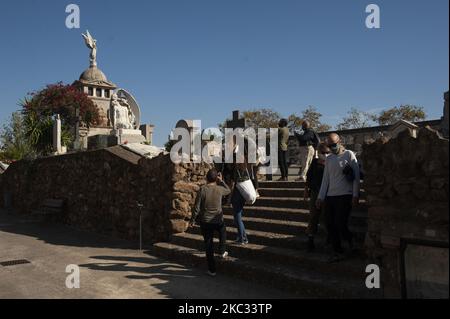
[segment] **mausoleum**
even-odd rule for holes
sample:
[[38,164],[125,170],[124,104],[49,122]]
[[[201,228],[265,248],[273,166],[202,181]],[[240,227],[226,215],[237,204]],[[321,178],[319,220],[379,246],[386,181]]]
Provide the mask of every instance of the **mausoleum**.
[[[99,116],[99,123],[92,127],[87,128],[79,124],[75,129],[75,134],[76,138],[75,147],[81,149],[95,149],[125,144],[144,143],[150,144],[152,140],[153,126],[149,125],[141,125],[141,113],[139,105],[136,100],[129,92],[124,89],[118,88],[118,86],[109,80],[102,70],[98,67],[97,60],[97,42],[88,31],[85,35],[83,34],[87,47],[91,49],[89,69],[88,67],[73,84],[88,96],[98,108]],[[140,129],[144,127],[144,132]]]

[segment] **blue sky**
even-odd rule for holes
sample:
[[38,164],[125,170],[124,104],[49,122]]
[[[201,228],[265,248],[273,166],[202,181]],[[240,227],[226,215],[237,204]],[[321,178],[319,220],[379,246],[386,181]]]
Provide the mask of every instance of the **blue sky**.
[[[327,0],[221,0],[79,1],[41,0],[2,1],[0,13],[0,84],[2,95],[0,106],[0,122],[6,121],[12,112],[18,109],[17,103],[28,92],[58,81],[72,83],[88,66],[89,53],[80,35],[88,28],[98,41],[98,63],[109,79],[132,93],[141,105],[144,122],[156,125],[155,143],[162,146],[176,122],[181,118],[202,119],[204,128],[213,126],[230,116],[233,110],[269,107],[286,116],[314,104],[324,116],[322,120],[334,125],[352,106],[369,112],[406,103],[424,106],[431,120],[442,116],[443,94],[449,86],[448,0]],[[381,12],[381,29],[366,29],[365,24],[365,7],[372,2],[380,6]],[[81,7],[81,29],[67,29],[65,7],[72,2]]]

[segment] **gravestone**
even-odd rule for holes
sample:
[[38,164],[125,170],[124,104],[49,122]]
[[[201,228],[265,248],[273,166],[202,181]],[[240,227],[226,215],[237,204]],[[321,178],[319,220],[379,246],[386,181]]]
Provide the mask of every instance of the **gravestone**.
[[246,127],[246,119],[244,118],[240,118],[240,111],[236,110],[238,111],[233,111],[233,115],[232,120],[228,121],[226,121],[226,128],[233,128],[231,129],[241,128],[245,129]]
[[199,155],[201,160],[201,125],[200,121],[194,120],[183,119],[177,122],[176,127],[178,129],[182,128],[187,130],[189,134],[190,138],[190,154],[183,154],[183,156],[187,155],[192,160],[198,159],[195,154]]
[[404,120],[401,120],[397,122],[390,128],[390,130],[389,134],[391,138],[397,138],[398,134],[403,131],[408,130],[410,131],[412,137],[416,138],[419,127],[416,125],[408,121]]

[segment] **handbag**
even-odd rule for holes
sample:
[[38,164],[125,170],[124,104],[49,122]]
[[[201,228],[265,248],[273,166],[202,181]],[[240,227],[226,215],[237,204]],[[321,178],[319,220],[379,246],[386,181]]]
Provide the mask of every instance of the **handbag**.
[[[256,202],[257,196],[255,188],[250,178],[243,180],[238,169],[239,180],[236,184],[236,186],[238,190],[246,202],[247,204],[251,204],[252,205]],[[247,170],[247,174],[249,177],[248,168]]]

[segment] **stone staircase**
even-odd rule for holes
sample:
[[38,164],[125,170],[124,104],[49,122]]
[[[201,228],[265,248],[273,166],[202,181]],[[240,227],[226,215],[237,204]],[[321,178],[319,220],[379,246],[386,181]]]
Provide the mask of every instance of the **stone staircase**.
[[[253,206],[249,206],[244,209],[244,221],[248,234],[250,244],[242,246],[233,243],[237,233],[233,220],[232,209],[228,206],[224,206],[224,216],[227,229],[229,258],[217,260],[219,274],[224,273],[292,292],[293,297],[320,298],[370,298],[376,296],[365,287],[365,269],[367,264],[362,248],[362,244],[366,230],[367,209],[363,200],[360,207],[352,213],[351,228],[356,235],[358,250],[339,263],[328,263],[329,248],[325,248],[325,238],[322,230],[316,241],[316,253],[307,253],[305,231],[309,216],[308,203],[303,200],[304,183],[291,181],[285,182],[265,181],[260,183],[259,191],[261,196]],[[174,235],[171,243],[157,243],[151,248],[151,253],[188,265],[206,268],[203,239],[199,227],[195,226],[186,233]]]

